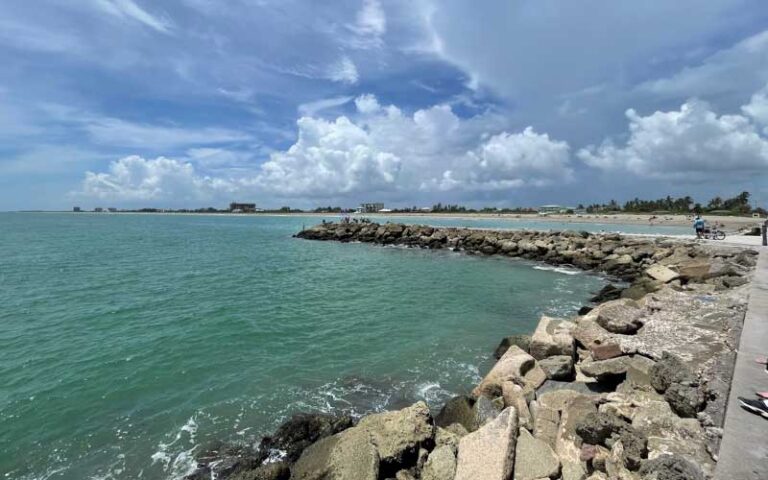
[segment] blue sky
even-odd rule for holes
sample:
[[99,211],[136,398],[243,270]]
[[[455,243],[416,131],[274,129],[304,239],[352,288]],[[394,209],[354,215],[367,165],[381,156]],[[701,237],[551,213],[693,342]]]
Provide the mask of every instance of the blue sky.
[[768,205],[768,6],[764,0],[649,0],[642,2],[547,0],[486,1],[430,0],[342,0],[330,2],[287,0],[78,0],[5,0],[0,11],[0,209],[68,209],[72,206],[163,207],[222,206],[233,200],[301,207],[377,200],[392,205],[429,205],[435,202],[501,206],[591,202],[689,194],[701,200],[751,190],[757,203]]

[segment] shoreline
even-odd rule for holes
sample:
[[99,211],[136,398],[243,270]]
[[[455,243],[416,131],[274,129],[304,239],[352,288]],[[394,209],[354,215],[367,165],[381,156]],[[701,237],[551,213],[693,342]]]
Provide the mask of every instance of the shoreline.
[[[692,216],[676,214],[660,215],[650,224],[649,219],[653,214],[631,214],[627,213],[611,214],[552,214],[548,215],[505,213],[393,213],[373,213],[356,215],[371,219],[382,218],[446,218],[462,220],[497,220],[514,221],[555,222],[571,224],[591,224],[682,227],[692,227]],[[30,213],[53,214],[92,215],[161,215],[200,216],[249,217],[265,216],[270,217],[342,217],[342,213],[320,213],[312,212],[290,213],[269,212],[261,213],[231,213],[227,212],[217,213],[173,212],[95,212],[85,211],[81,212],[63,211],[20,211],[7,213]],[[723,224],[725,229],[731,231],[753,226],[759,226],[766,219],[746,216],[723,216],[702,214],[704,218],[710,222]]]
[[[744,248],[693,243],[680,240],[566,232],[501,231],[390,224],[322,224],[295,235],[304,239],[402,245],[417,248],[449,248],[470,254],[518,257],[555,266],[569,265],[631,282],[627,289],[605,288],[574,319],[542,318],[533,334],[507,337],[497,349],[497,362],[470,395],[454,397],[434,416],[422,402],[402,410],[364,416],[359,424],[338,430],[324,428],[297,451],[289,433],[313,423],[331,421],[301,414],[286,422],[261,448],[273,452],[293,452],[255,470],[280,472],[271,478],[311,479],[336,478],[459,479],[483,478],[505,480],[514,471],[515,478],[605,479],[610,478],[639,479],[643,470],[695,469],[693,478],[712,478],[725,411],[755,255]],[[399,452],[383,451],[379,440],[369,444],[360,434],[398,445]],[[594,429],[606,422],[613,431],[608,437],[594,436]],[[344,461],[350,450],[368,461],[351,465]],[[216,465],[202,463],[200,473],[211,475]],[[487,459],[512,457],[515,462],[495,464]],[[700,315],[718,319],[703,329]],[[681,380],[668,372],[686,372]],[[532,468],[537,476],[525,476]]]

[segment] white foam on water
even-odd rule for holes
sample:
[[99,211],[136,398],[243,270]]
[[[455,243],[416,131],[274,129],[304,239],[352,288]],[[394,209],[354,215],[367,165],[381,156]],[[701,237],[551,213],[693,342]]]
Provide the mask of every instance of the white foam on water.
[[533,269],[545,271],[551,271],[563,274],[570,275],[577,275],[583,273],[582,271],[576,269],[561,267],[547,266],[543,266],[537,265],[532,267]]
[[275,449],[271,449],[268,456],[262,463],[267,464],[279,462],[286,458],[288,452],[284,450]]

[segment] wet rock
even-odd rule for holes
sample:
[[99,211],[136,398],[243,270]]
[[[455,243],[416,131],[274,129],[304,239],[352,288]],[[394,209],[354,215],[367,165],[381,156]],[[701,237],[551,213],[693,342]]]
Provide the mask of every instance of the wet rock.
[[644,311],[634,300],[622,299],[606,303],[602,305],[598,308],[597,323],[606,330],[611,333],[624,334],[634,334],[643,324]]
[[514,470],[514,480],[534,480],[542,478],[555,478],[559,475],[560,464],[556,454],[546,442],[535,438],[525,429],[520,429],[516,447]]
[[499,359],[504,355],[509,348],[514,345],[518,347],[525,352],[528,352],[530,344],[531,339],[531,335],[515,335],[506,337],[501,341],[499,345],[494,352],[494,358]]
[[261,466],[253,470],[241,472],[232,476],[228,477],[228,480],[289,480],[291,475],[290,469],[287,463],[283,462],[279,462],[277,463],[272,463]]
[[572,356],[553,356],[544,359],[539,362],[539,364],[546,374],[547,378],[553,380],[569,380],[573,379],[574,371],[574,364]]
[[582,306],[578,311],[577,314],[580,316],[586,315],[587,314],[593,310],[593,307],[586,306]]
[[607,301],[614,300],[620,298],[622,289],[614,285],[610,284],[604,287],[593,296],[590,301],[594,303],[602,303]]
[[575,342],[571,331],[576,326],[573,322],[542,316],[536,329],[531,339],[530,350],[530,354],[536,359],[540,360],[552,356],[561,355],[574,357],[575,351]]
[[643,480],[704,480],[705,477],[700,468],[686,459],[676,455],[663,455],[653,459],[645,461],[638,472],[643,476]]
[[263,438],[260,444],[260,450],[266,452],[273,450],[280,450],[286,452],[286,460],[292,463],[298,459],[305,448],[320,439],[335,434],[353,426],[353,420],[349,415],[336,416],[324,414],[301,413],[293,416],[279,427],[273,435]]
[[517,412],[512,408],[507,408],[492,422],[478,430],[464,437],[460,442],[455,480],[475,480],[481,478],[485,480],[508,480],[513,473],[516,443],[518,431]]
[[471,397],[461,395],[452,398],[446,402],[434,420],[436,425],[440,427],[447,428],[454,424],[459,424],[464,427],[467,431],[472,431],[476,429],[475,418],[475,414],[473,409],[474,401]]
[[456,474],[456,463],[455,450],[448,446],[443,446],[435,449],[429,456],[421,472],[421,480],[453,480]]

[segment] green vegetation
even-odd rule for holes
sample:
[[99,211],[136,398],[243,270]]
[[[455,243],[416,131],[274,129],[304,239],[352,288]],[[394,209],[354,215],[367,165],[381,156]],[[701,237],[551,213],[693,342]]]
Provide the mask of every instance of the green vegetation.
[[[724,199],[718,196],[714,197],[705,206],[697,202],[690,196],[675,198],[670,196],[655,200],[642,200],[638,198],[625,202],[623,207],[613,200],[606,204],[594,204],[587,206],[585,210],[589,213],[621,212],[626,213],[671,213],[678,214],[701,213],[731,215],[738,215],[749,214],[753,212],[764,213],[763,209],[753,209],[749,202],[750,193],[745,191],[733,197]],[[578,208],[584,208],[581,204]]]

